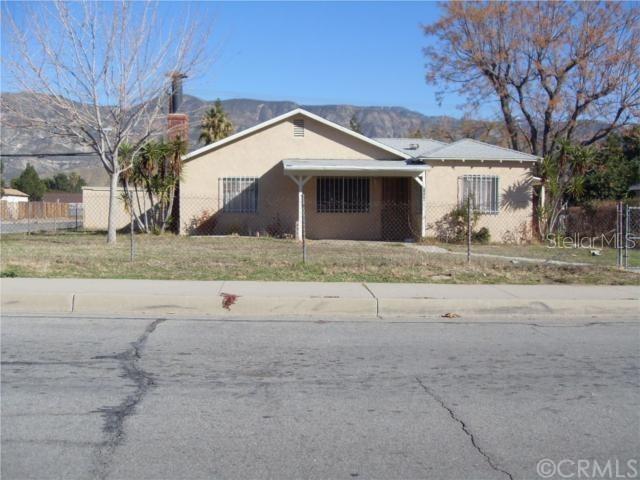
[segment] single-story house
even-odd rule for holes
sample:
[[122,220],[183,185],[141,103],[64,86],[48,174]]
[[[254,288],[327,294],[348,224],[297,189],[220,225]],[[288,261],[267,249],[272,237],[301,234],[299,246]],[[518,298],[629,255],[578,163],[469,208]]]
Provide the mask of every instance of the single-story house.
[[45,202],[60,203],[81,204],[83,200],[83,196],[81,192],[68,192],[54,191],[50,191],[45,193],[44,192],[42,200]]
[[0,201],[12,203],[29,202],[29,195],[19,190],[12,188],[2,188],[1,194]]
[[29,195],[17,189],[9,188],[2,188],[0,198],[0,216],[3,220],[16,219],[22,218],[26,213],[26,212],[29,207]]
[[472,194],[475,208],[480,214],[477,225],[487,227],[494,242],[530,235],[533,218],[531,167],[541,159],[532,155],[466,138],[449,144],[433,140],[406,138],[369,138],[302,109],[296,109],[187,154],[179,187],[179,233],[250,234],[280,232],[294,236],[314,239],[397,240],[420,237],[437,236],[443,218]]

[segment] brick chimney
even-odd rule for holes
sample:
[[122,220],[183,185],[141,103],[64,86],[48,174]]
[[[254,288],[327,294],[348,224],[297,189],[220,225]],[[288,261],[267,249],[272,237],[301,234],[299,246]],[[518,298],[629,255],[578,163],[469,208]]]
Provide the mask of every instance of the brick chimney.
[[167,135],[169,140],[173,140],[179,137],[183,140],[188,142],[189,138],[189,127],[188,116],[184,113],[177,113],[182,102],[182,79],[187,76],[179,72],[173,72],[170,74],[171,80],[171,94],[169,104],[168,127]]

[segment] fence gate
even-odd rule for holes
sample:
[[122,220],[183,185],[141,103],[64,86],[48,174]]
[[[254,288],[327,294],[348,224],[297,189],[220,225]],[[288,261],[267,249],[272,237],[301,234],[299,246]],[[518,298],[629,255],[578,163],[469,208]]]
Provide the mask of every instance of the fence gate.
[[624,216],[624,236],[623,240],[624,244],[623,267],[626,269],[640,269],[640,252],[637,251],[640,249],[640,206],[634,206],[626,205]]

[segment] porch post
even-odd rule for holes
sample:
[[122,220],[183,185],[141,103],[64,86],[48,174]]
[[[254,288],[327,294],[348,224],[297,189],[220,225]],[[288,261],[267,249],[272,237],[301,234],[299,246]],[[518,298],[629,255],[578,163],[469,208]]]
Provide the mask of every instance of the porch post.
[[427,215],[426,208],[427,210],[426,191],[426,171],[422,173],[417,177],[414,177],[415,181],[420,185],[421,189],[421,205],[420,228],[420,235],[422,239],[426,236],[427,228]]
[[421,195],[421,203],[422,201],[421,208],[421,238],[426,237],[427,229],[427,212],[426,189],[426,171],[422,175]]
[[303,216],[303,188],[304,184],[302,182],[298,182],[298,220],[296,224],[296,239],[302,242],[303,238],[303,230],[302,226]]
[[296,176],[288,175],[296,184],[298,187],[298,219],[296,223],[296,239],[300,241],[302,240],[303,232],[302,226],[303,216],[303,201],[304,195],[303,188],[304,186],[310,178],[310,176]]

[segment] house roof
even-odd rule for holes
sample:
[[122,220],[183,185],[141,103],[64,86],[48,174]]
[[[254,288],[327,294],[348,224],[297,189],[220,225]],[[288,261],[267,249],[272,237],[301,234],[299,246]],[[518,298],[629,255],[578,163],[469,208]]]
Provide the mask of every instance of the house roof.
[[487,161],[491,160],[506,161],[533,162],[539,161],[540,157],[510,149],[493,145],[476,140],[466,138],[443,146],[424,155],[424,158],[436,160],[459,160],[463,161],[470,160]]
[[282,115],[278,116],[213,143],[192,151],[183,157],[183,161],[188,161],[201,155],[222,147],[227,144],[250,135],[260,130],[264,129],[295,116],[301,115],[333,128],[358,139],[364,142],[375,146],[394,155],[404,159],[408,159],[413,157],[407,153],[353,131],[347,128],[325,119],[301,108],[297,108]]
[[17,196],[28,197],[29,195],[23,192],[16,189],[10,188],[2,188],[2,196]]
[[59,192],[54,191],[50,192],[46,192],[43,196],[43,201],[48,202],[75,203],[82,203],[82,193],[68,192]]
[[428,165],[420,163],[413,163],[403,160],[365,160],[333,159],[283,159],[284,174],[293,175],[303,175],[324,176],[341,175],[346,173],[350,175],[376,175],[378,174],[388,176],[418,176],[430,168]]
[[397,138],[386,137],[382,138],[375,138],[375,140],[398,150],[401,150],[414,157],[419,157],[427,154],[432,151],[447,145],[447,143],[431,139],[400,137]]

